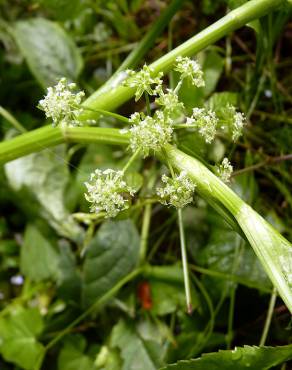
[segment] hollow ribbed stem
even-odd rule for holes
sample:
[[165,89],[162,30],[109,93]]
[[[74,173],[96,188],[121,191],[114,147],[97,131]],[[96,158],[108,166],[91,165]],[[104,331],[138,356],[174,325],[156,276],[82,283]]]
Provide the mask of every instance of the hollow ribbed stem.
[[66,142],[91,143],[105,143],[113,145],[128,145],[129,141],[129,134],[120,134],[119,130],[107,128],[87,127],[59,128],[55,128],[51,126],[47,126],[40,128],[18,136],[12,139],[0,143],[0,164],[2,164],[23,156],[40,151],[46,148]]

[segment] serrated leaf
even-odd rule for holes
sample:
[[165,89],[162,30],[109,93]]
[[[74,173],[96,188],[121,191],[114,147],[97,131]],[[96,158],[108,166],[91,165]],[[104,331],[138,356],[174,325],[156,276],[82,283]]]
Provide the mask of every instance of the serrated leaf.
[[220,351],[217,353],[208,353],[197,359],[182,361],[177,362],[179,363],[168,365],[159,370],[204,370],[208,369],[217,370],[267,370],[285,361],[292,359],[292,345],[286,345],[288,346],[276,347],[257,347],[245,346],[242,348],[237,347],[233,350],[227,351]]
[[38,309],[32,308],[28,309],[18,308],[14,312],[13,310],[9,316],[0,318],[0,351],[6,361],[11,362],[21,367],[21,369],[32,370],[37,360],[44,352],[44,348],[42,344],[38,342],[36,337],[43,331],[43,321]]
[[25,232],[24,239],[24,243],[21,249],[20,267],[22,273],[33,281],[39,282],[39,281],[47,279],[56,279],[58,271],[59,257],[58,253],[54,247],[41,233],[36,227],[32,225],[28,225]]
[[125,220],[121,221],[107,221],[102,225],[88,246],[85,259],[83,273],[84,280],[83,293],[83,301],[85,305],[91,304],[109,290],[120,280],[128,274],[135,266],[138,260],[140,242],[138,233],[134,223],[130,220]]
[[43,87],[54,85],[59,78],[66,77],[71,80],[76,80],[82,68],[82,60],[79,52],[75,44],[63,28],[56,23],[42,18],[36,18],[16,22],[12,31],[15,39],[22,53],[25,58],[32,73]]

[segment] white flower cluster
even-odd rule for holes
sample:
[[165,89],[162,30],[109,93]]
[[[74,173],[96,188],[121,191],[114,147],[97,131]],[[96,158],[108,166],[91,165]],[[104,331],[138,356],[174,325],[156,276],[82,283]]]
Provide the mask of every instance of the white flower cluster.
[[[154,77],[154,70],[149,66],[145,64],[141,70],[137,72],[130,70],[125,71],[129,77],[124,81],[124,85],[136,89],[135,94],[135,101],[139,100],[145,91],[150,95],[155,95],[156,91],[160,90],[163,81],[161,79],[164,73],[160,72]],[[152,85],[155,85],[155,88],[153,89]]]
[[178,96],[175,91],[171,89],[166,89],[168,90],[165,94],[161,88],[161,91],[159,91],[159,97],[155,99],[155,103],[163,107],[164,113],[170,115],[174,113],[182,111],[184,109],[184,105],[181,101],[180,103]]
[[129,198],[135,194],[135,190],[128,186],[123,179],[124,175],[124,171],[116,171],[109,169],[102,171],[98,169],[93,173],[91,174],[90,181],[85,183],[88,192],[85,196],[86,200],[91,203],[90,211],[96,213],[103,211],[106,212],[105,218],[114,217],[121,211],[129,208]]
[[66,78],[61,78],[56,86],[47,88],[47,95],[41,100],[39,102],[38,108],[44,111],[47,118],[52,118],[53,122],[53,126],[78,126],[79,124],[77,117],[82,112],[82,108],[80,106],[83,96],[84,98],[85,92],[81,91],[77,93],[72,93],[76,88],[76,83],[68,83]]
[[225,157],[222,162],[219,166],[216,166],[216,172],[218,176],[222,181],[226,183],[230,182],[230,179],[233,171],[233,167],[228,159],[228,158]]
[[199,134],[204,138],[207,143],[211,143],[214,139],[215,138],[218,121],[218,119],[216,115],[212,110],[208,110],[208,111],[204,108],[194,108],[193,113],[191,117],[187,117],[186,124],[191,126],[198,130]]
[[172,137],[173,129],[171,126],[172,120],[166,117],[165,116],[162,111],[157,111],[154,116],[155,117],[146,116],[142,113],[137,112],[131,115],[129,122],[133,124],[130,129],[120,131],[123,133],[129,132],[131,136],[130,137],[130,147],[134,153],[139,148],[145,157],[149,155],[150,151],[158,151],[166,144],[171,141]]
[[174,70],[178,71],[181,75],[181,80],[185,78],[189,79],[193,85],[197,87],[201,87],[205,86],[205,82],[203,76],[203,72],[198,62],[187,57],[184,57],[180,56],[176,58],[176,65],[174,69]]
[[193,194],[195,190],[196,185],[189,179],[185,171],[182,171],[181,173],[173,178],[171,178],[165,175],[162,176],[162,181],[165,185],[162,187],[157,189],[157,195],[159,196],[161,203],[165,205],[169,205],[173,206],[177,208],[182,208],[193,201]]

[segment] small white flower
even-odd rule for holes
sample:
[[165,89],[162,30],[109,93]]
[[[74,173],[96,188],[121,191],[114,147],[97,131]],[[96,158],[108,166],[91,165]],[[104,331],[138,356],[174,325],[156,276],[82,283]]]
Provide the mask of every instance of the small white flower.
[[223,124],[222,128],[226,127],[232,137],[232,140],[235,141],[242,135],[243,128],[246,123],[246,119],[243,113],[239,112],[237,112],[235,107],[233,105],[229,104],[221,110],[220,115],[221,120],[222,118]]
[[172,120],[166,117],[165,116],[162,111],[157,111],[154,116],[155,117],[146,116],[142,113],[140,114],[136,112],[130,117],[129,122],[132,123],[132,127],[125,132],[130,132],[130,149],[134,152],[139,148],[145,157],[149,155],[150,151],[158,151],[172,139],[173,128],[171,126]]
[[235,141],[242,135],[243,128],[246,122],[245,116],[240,112],[236,112],[234,115],[234,120],[232,134],[232,140]]
[[188,78],[194,86],[201,87],[205,86],[205,82],[203,78],[203,72],[201,69],[201,67],[198,62],[187,57],[184,57],[180,56],[176,58],[176,65],[174,69],[180,73],[181,73],[181,79]]
[[194,107],[192,116],[187,118],[186,124],[189,125],[193,126],[194,128],[198,130],[199,134],[204,138],[207,143],[211,143],[214,139],[215,138],[218,121],[218,119],[216,115],[212,110],[208,110],[208,111],[204,108],[195,108]]
[[116,171],[109,169],[102,171],[98,169],[93,173],[91,174],[90,181],[85,183],[88,193],[85,194],[86,200],[91,203],[90,211],[96,213],[103,211],[106,212],[105,218],[114,217],[121,211],[129,208],[129,202],[130,196],[134,196],[135,190],[128,186],[123,179],[124,175],[124,171]]
[[165,113],[170,114],[170,115],[176,112],[180,111],[184,109],[184,105],[183,103],[179,101],[178,96],[175,91],[171,89],[167,89],[167,93],[165,93],[161,90],[159,93],[159,97],[155,99],[156,104],[157,104],[163,107]]
[[230,182],[230,179],[233,171],[233,167],[228,159],[228,158],[225,157],[222,162],[219,166],[216,166],[216,172],[218,176],[222,181],[226,183]]
[[[135,101],[139,100],[145,91],[150,95],[155,95],[158,90],[160,90],[163,81],[161,79],[164,73],[160,72],[154,77],[154,70],[150,67],[145,64],[141,70],[137,72],[130,70],[126,71],[129,77],[124,81],[124,85],[136,89],[135,96]],[[153,89],[153,84],[155,86]]]
[[173,178],[171,178],[165,175],[162,176],[162,181],[164,184],[164,186],[160,188],[157,188],[157,195],[159,196],[161,204],[169,205],[173,206],[177,208],[182,208],[193,201],[193,194],[195,190],[196,185],[192,181],[187,175],[185,171],[182,171],[181,173]]
[[66,78],[61,78],[56,86],[47,88],[47,95],[41,100],[39,102],[38,108],[44,111],[47,118],[52,118],[53,122],[53,126],[78,126],[79,124],[77,117],[82,112],[82,108],[80,106],[82,99],[85,95],[83,91],[76,93],[76,94],[72,92],[76,89],[76,83],[67,83]]

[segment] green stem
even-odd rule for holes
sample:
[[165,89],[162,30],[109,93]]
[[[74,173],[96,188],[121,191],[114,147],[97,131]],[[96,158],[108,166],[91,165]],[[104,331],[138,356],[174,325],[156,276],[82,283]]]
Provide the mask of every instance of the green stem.
[[143,263],[145,260],[147,250],[148,240],[150,225],[152,208],[152,204],[146,204],[144,211],[143,217],[141,234],[140,249],[140,263]]
[[253,282],[241,277],[234,274],[229,274],[218,271],[205,268],[200,266],[194,265],[190,265],[191,270],[199,272],[199,273],[214,277],[220,279],[234,282],[235,283],[241,284],[250,288],[259,290],[266,293],[270,293],[271,289]]
[[147,116],[148,114],[150,117],[151,113],[151,109],[150,104],[149,95],[146,91],[145,93],[145,97],[146,105]]
[[84,110],[100,114],[101,115],[109,116],[114,118],[125,123],[129,123],[129,119],[128,118],[116,113],[111,112],[106,110],[100,109],[93,109],[89,107],[82,105],[82,107]]
[[[237,284],[233,283],[230,288],[230,302],[228,316],[228,326],[226,340],[227,345],[227,349],[230,349],[231,347],[232,342],[233,338],[233,327],[235,308],[235,300],[236,296]],[[243,245],[242,244],[242,239],[240,239],[237,235],[237,240],[233,264],[232,267],[232,275],[233,273],[234,275],[238,268],[238,266],[240,262],[241,253]]]
[[183,224],[182,213],[182,209],[178,209],[177,211],[178,217],[178,221],[180,238],[181,252],[183,271],[185,290],[187,307],[187,311],[190,315],[192,312],[191,292],[190,285],[190,281],[189,277],[188,264],[186,246],[184,230]]
[[[272,11],[285,2],[285,0],[252,0],[231,11],[225,16],[193,37],[159,59],[150,65],[156,74],[161,71],[168,72],[178,56],[192,56],[230,33],[255,19],[263,16]],[[94,109],[98,108],[101,109],[112,110],[118,107],[131,98],[134,94],[134,89],[128,87],[120,86],[115,87],[111,84],[109,89],[97,92],[92,95],[86,100],[85,105]],[[80,117],[82,120],[91,119],[92,114],[84,112]]]
[[136,150],[130,158],[122,170],[125,173],[137,158],[139,155],[141,150],[140,149],[140,148]]
[[60,128],[55,128],[51,126],[46,126],[21,135],[9,140],[0,143],[0,165],[23,156],[66,142],[91,143],[105,143],[115,145],[128,145],[129,141],[129,134],[121,134],[118,130],[109,128],[87,127],[78,127],[62,129]]
[[0,107],[0,115],[1,115],[15,128],[22,133],[24,133],[27,131],[13,115],[3,107],[1,105]]
[[206,289],[202,283],[196,276],[195,274],[192,274],[192,278],[202,294],[207,304],[209,311],[210,315],[210,319],[206,326],[200,339],[196,344],[195,348],[192,351],[188,357],[194,357],[201,353],[213,332],[214,326],[215,324],[216,312],[214,309],[213,303],[211,298]]
[[[174,90],[174,93],[178,94],[179,91],[182,85],[183,81],[184,80],[180,80]],[[182,126],[180,125],[177,125],[174,127],[178,126]],[[186,124],[185,126],[187,126]]]
[[[275,260],[275,256],[289,258],[288,252],[292,245],[284,238],[258,214],[242,200],[226,185],[203,165],[200,161],[185,154],[168,143],[164,149],[163,153],[157,154],[162,161],[169,163],[180,172],[185,170],[197,185],[197,192],[230,223],[232,227],[247,239],[254,250],[275,287],[291,312],[292,312],[292,294],[287,278],[282,269],[282,263],[279,259]],[[88,143],[92,142],[116,145],[129,145],[129,135],[120,133],[118,129],[84,127],[78,128],[68,128],[64,129],[48,127],[44,127],[24,134],[0,144],[0,163],[4,163],[17,158],[63,142],[75,142]]]
[[121,84],[121,80],[123,77],[123,72],[130,68],[135,68],[144,56],[154,43],[157,37],[161,34],[164,29],[169,23],[172,17],[173,17],[183,4],[184,0],[172,0],[165,10],[159,17],[156,22],[153,23],[144,37],[128,56],[126,58],[116,71],[106,83],[93,94],[92,98],[86,101],[95,100],[103,95],[108,93],[112,90],[117,86]]
[[269,306],[267,316],[266,318],[264,327],[260,341],[259,346],[264,346],[266,341],[271,323],[273,313],[276,301],[277,295],[277,290],[274,288],[270,298]]
[[78,324],[85,319],[88,315],[97,310],[103,305],[111,298],[127,283],[132,280],[142,272],[142,268],[134,270],[122,279],[112,288],[107,292],[93,304],[85,311],[72,322],[46,345],[44,355],[43,353],[41,357],[34,368],[34,370],[40,370],[44,356],[47,351],[51,348],[67,334]]
[[[282,266],[285,260],[289,269],[291,262],[289,261],[291,244],[276,230],[256,212],[235,194],[233,191],[196,159],[189,156],[169,144],[165,146],[164,151],[167,155],[167,160],[179,171],[186,171],[188,175],[197,185],[197,192],[204,198],[229,222],[239,227],[254,250],[273,284],[276,288],[290,311],[292,312],[292,292],[285,271],[286,266]],[[163,160],[165,156],[161,154],[160,157]]]

